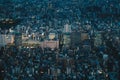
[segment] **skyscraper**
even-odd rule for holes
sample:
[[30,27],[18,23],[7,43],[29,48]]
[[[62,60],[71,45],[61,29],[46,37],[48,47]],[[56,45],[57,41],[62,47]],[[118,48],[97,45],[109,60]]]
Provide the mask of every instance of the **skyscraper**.
[[15,42],[14,42],[16,46],[21,46],[22,44],[22,34],[20,33],[15,33]]
[[81,35],[80,34],[82,33],[78,32],[72,32],[71,35],[71,46],[76,46],[80,45],[81,37],[80,38]]
[[71,38],[70,40],[70,35],[71,34],[67,33],[63,35],[63,42],[64,46],[69,47],[70,46]]
[[67,24],[65,24],[64,27],[63,32],[66,33],[71,33],[71,25]]

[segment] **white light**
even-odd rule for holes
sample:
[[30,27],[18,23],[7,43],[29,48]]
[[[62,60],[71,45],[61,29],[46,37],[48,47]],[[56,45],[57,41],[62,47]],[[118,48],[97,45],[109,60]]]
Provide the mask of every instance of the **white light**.
[[42,33],[42,37],[44,34],[45,33]]
[[52,48],[51,50],[53,51],[55,49]]
[[10,37],[6,36],[7,39]]
[[117,40],[119,40],[119,37],[116,37]]
[[31,48],[33,48],[32,46]]
[[42,70],[41,73],[44,73]]
[[102,74],[102,70],[98,70],[98,73],[101,74]]
[[28,35],[28,37],[31,37],[31,35]]
[[4,72],[4,70],[0,71],[3,72]]
[[108,77],[108,74],[106,74],[106,77]]

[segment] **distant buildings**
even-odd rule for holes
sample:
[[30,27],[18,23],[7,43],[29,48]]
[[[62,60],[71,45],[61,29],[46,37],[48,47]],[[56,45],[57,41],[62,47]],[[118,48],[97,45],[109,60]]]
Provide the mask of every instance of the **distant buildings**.
[[42,41],[40,46],[44,49],[45,48],[49,48],[53,49],[57,48],[58,50],[59,46],[59,40],[57,38],[57,33],[53,32],[50,32],[48,36],[49,37],[43,40],[45,41]]
[[71,46],[79,46],[80,44],[81,39],[81,35],[80,34],[82,33],[78,32],[72,32],[71,35]]
[[4,46],[8,44],[13,44],[14,42],[14,35],[10,34],[0,34],[0,46]]
[[102,43],[102,37],[101,33],[96,33],[95,35],[94,42],[94,46],[96,46],[96,47],[101,45]]
[[64,25],[63,33],[71,33],[71,25],[67,24]]
[[64,42],[63,38],[63,34],[61,33],[58,34],[59,44],[59,49],[62,50],[63,44],[63,40]]
[[45,48],[49,48],[53,49],[57,48],[58,50],[59,46],[59,40],[46,40],[40,43],[42,44],[40,46],[44,49]]
[[63,35],[63,45],[67,47],[69,47],[71,43],[70,34],[68,33],[64,34]]
[[22,46],[22,33],[15,33],[15,40],[14,38],[15,42],[15,45],[18,46]]
[[55,33],[49,33],[48,37],[49,37],[50,40],[55,39],[56,35]]
[[81,41],[83,41],[87,39],[89,39],[89,34],[84,32],[82,33],[81,34]]

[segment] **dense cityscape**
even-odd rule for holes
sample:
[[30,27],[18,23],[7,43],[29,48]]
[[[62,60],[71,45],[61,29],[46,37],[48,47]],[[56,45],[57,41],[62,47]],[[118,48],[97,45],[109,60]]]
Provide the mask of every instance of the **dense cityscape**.
[[0,0],[0,80],[120,80],[120,0]]

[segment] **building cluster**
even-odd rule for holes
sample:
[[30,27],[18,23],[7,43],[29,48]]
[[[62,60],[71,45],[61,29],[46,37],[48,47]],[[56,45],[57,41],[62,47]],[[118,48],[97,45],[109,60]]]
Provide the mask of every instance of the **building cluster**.
[[64,0],[65,1],[59,0],[53,0],[55,1],[45,0],[1,0],[0,3],[1,3],[0,8],[5,8],[0,11],[0,75],[0,79],[9,80],[119,80],[120,78],[120,21],[119,23],[120,17],[120,4],[119,0],[100,0],[102,1],[94,0]]
[[[109,79],[114,80],[114,79],[119,80],[120,71],[118,70],[119,68],[120,62],[119,57],[120,59],[120,28],[114,23],[109,24],[105,23],[101,23],[103,27],[101,30],[100,24],[96,24],[99,26],[96,28],[89,22],[85,23],[87,24],[83,24],[76,27],[76,26],[71,25],[70,23],[66,23],[61,30],[62,31],[57,31],[56,29],[52,28],[40,28],[40,30],[30,34],[26,33],[22,33],[20,32],[25,30],[23,29],[14,30],[12,34],[9,30],[7,34],[1,34],[1,41],[2,45],[7,45],[3,47],[2,47],[0,51],[1,55],[1,62],[2,66],[1,71],[3,77],[4,75],[4,79],[15,79],[15,80],[19,79],[40,80],[38,79],[46,80],[50,79],[51,80],[70,80],[94,80],[92,79],[98,80],[105,79],[105,80]],[[14,43],[14,45],[6,46],[10,44],[5,43]],[[78,28],[74,30],[74,27]],[[29,32],[34,31],[33,29]],[[28,31],[28,33],[30,29],[29,27]],[[12,38],[7,38],[7,37],[11,37]],[[10,36],[11,33],[12,36]],[[20,33],[15,33],[18,32]]]

